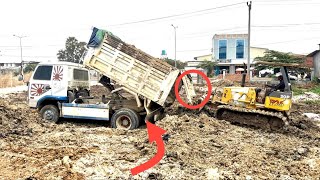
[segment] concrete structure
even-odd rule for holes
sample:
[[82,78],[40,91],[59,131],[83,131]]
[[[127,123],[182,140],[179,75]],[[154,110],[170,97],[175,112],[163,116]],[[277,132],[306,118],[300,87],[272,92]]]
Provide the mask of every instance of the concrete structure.
[[316,50],[311,53],[307,55],[307,60],[309,57],[309,61],[312,61],[313,67],[312,66],[313,71],[312,78],[317,77],[315,78],[320,78],[320,43],[319,46],[319,50]]
[[[213,57],[218,63],[218,64],[215,70],[215,75],[221,74],[222,70],[226,69],[227,73],[234,74],[236,73],[236,69],[240,69],[242,68],[247,69],[244,67],[244,63],[247,63],[248,54],[247,56],[248,48],[248,34],[215,34],[212,39],[213,53]],[[252,47],[250,49],[250,61],[252,65],[254,58],[264,56],[264,54],[268,49],[264,48]]]
[[[188,61],[186,66],[185,69],[186,70],[196,69],[201,71],[205,73],[206,75],[207,71],[206,70],[199,67],[202,62],[207,61],[212,61],[212,54],[207,54],[209,55],[204,55],[196,57],[194,57],[194,61]],[[192,79],[194,83],[202,83],[203,81],[203,79],[199,76],[196,74],[191,73]]]
[[21,63],[7,62],[0,62],[0,69],[8,69],[20,67]]
[[201,63],[201,62],[206,61],[212,61],[212,54],[207,54],[209,55],[205,55],[194,57],[194,61],[188,61],[187,63],[187,67],[186,65],[185,70],[196,69],[200,69],[198,68]]

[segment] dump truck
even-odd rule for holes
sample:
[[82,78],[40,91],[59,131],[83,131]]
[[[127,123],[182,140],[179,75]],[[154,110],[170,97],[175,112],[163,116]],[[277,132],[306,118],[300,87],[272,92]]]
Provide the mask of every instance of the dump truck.
[[[90,88],[76,87],[71,90],[67,88],[68,84],[76,84],[73,79],[68,78],[66,74],[72,75],[71,71],[63,74],[76,65],[71,65],[67,68],[67,64],[59,65],[39,65],[31,78],[30,91],[35,84],[31,81],[36,81],[37,69],[46,68],[51,68],[63,75],[48,74],[46,80],[48,81],[55,80],[51,84],[61,88],[48,94],[51,88],[50,83],[38,83],[41,90],[37,91],[46,92],[47,96],[40,98],[34,98],[40,94],[30,92],[28,100],[32,99],[33,107],[37,108],[44,119],[50,120],[56,122],[60,117],[69,118],[79,118],[101,120],[110,120],[112,127],[116,128],[133,129],[138,128],[142,121],[155,121],[163,117],[164,108],[172,105],[175,100],[174,84],[182,71],[174,67],[162,60],[155,58],[131,45],[126,43],[110,32],[97,28],[93,28],[89,42],[87,44],[88,49],[83,58],[83,64],[80,69],[95,70],[101,75],[99,82],[106,87],[106,92],[110,92],[112,96],[104,96],[98,100],[90,97]],[[192,104],[194,101],[195,93],[190,76],[184,76],[178,87],[180,90],[183,86],[186,94],[188,103]],[[129,93],[134,98],[126,98],[121,92]],[[88,77],[83,80],[89,81]],[[60,83],[67,80],[69,82]]]

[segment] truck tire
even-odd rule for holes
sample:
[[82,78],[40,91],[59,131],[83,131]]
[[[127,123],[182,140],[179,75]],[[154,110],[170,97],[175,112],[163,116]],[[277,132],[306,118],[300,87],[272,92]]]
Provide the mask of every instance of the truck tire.
[[41,117],[46,120],[52,122],[56,123],[59,119],[59,112],[58,108],[54,105],[45,105],[45,106],[41,108],[40,113]]
[[112,115],[111,122],[112,129],[113,128],[123,129],[130,130],[135,129],[139,127],[140,119],[140,115],[138,114],[133,110],[127,108],[123,108],[118,110]]

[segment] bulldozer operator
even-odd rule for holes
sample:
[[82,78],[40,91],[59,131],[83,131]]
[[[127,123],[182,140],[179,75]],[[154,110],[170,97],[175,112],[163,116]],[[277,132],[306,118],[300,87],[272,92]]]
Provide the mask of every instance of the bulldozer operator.
[[261,103],[263,104],[265,100],[265,96],[268,96],[271,92],[280,90],[278,91],[284,92],[285,87],[285,83],[282,75],[279,75],[278,77],[279,83],[276,85],[266,85],[266,89],[262,90],[264,89],[258,88],[256,90],[257,98],[257,102]]
[[279,75],[278,77],[279,83],[276,85],[266,85],[269,89],[270,87],[269,93],[266,94],[268,94],[272,92],[270,91],[275,91],[280,90],[278,91],[284,92],[285,87],[285,83],[282,75]]
[[278,77],[279,82],[280,80],[279,84],[274,87],[274,89],[275,91],[280,90],[282,92],[283,92],[285,88],[285,84],[283,78],[282,74],[281,76],[280,74]]

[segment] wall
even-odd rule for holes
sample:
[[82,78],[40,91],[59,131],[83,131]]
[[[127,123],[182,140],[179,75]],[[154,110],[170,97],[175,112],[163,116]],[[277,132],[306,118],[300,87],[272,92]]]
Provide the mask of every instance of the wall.
[[212,60],[212,54],[207,55],[201,56],[196,57],[196,60],[199,61],[205,61]]
[[20,63],[0,63],[0,68],[6,68],[19,67],[20,65]]
[[313,66],[313,57],[306,57],[305,62],[304,60],[304,65],[310,68],[314,67]]
[[254,58],[258,57],[262,57],[266,54],[263,54],[269,49],[263,48],[251,47],[250,50],[250,59],[254,60]]
[[[227,58],[225,59],[231,59],[231,64],[241,64],[246,61],[247,57],[247,37],[237,37],[234,35],[235,37],[230,37],[222,38],[224,37],[214,38],[213,41],[213,56],[215,59],[219,59],[219,40],[227,40]],[[236,56],[236,40],[244,40],[244,57],[240,59],[237,59]]]
[[319,52],[317,53],[313,56],[314,73],[314,77],[320,78],[320,52]]

